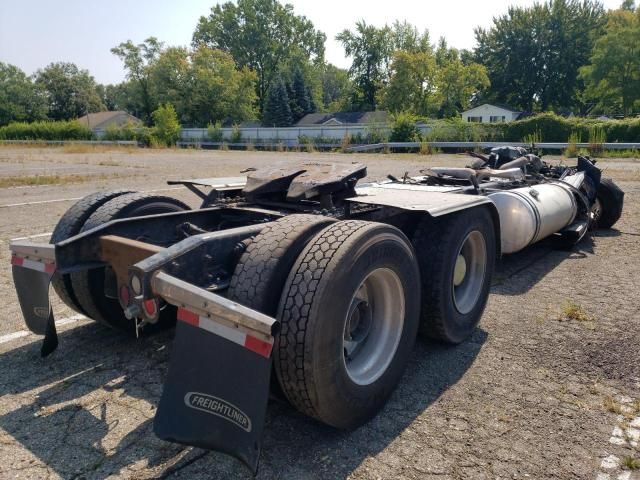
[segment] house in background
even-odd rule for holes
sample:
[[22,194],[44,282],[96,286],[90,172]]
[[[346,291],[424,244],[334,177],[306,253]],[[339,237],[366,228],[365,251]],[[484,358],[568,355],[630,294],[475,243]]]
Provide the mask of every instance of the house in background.
[[463,112],[462,113],[462,118],[465,122],[486,123],[494,123],[509,122],[518,119],[522,113],[504,105],[487,104],[483,104]]
[[90,113],[77,119],[82,125],[85,125],[92,130],[104,130],[111,126],[121,126],[129,123],[142,124],[141,120],[125,111],[104,111],[102,112]]
[[345,112],[323,113],[311,113],[306,115],[295,124],[296,127],[321,126],[337,126],[387,124],[389,120],[388,112],[384,111],[375,111],[373,112]]

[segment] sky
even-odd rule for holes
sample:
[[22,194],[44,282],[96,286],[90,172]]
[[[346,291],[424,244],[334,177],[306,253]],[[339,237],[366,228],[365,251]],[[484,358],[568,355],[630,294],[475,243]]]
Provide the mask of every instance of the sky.
[[[0,62],[16,65],[29,75],[52,62],[67,61],[89,70],[99,83],[118,83],[126,77],[120,60],[109,52],[111,48],[126,40],[138,43],[153,35],[170,46],[188,46],[199,18],[209,13],[216,0],[60,0],[0,0]],[[369,24],[381,26],[406,19],[420,30],[428,29],[433,42],[443,35],[452,47],[472,49],[475,43],[473,31],[476,26],[490,27],[493,17],[505,13],[509,5],[531,6],[535,0],[391,0],[289,0],[296,14],[308,17],[316,27],[327,35],[326,60],[340,67],[347,68],[350,64],[335,36],[343,30],[353,28],[356,21],[363,19]],[[623,0],[602,0],[606,8],[617,8]]]

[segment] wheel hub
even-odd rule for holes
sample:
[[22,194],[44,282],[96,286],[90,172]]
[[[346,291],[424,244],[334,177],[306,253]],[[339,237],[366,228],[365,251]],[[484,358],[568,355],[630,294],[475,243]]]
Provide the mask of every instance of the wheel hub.
[[402,335],[405,314],[404,289],[399,277],[394,271],[388,268],[378,268],[368,274],[355,292],[345,316],[343,339],[343,360],[346,372],[353,382],[360,385],[369,385],[382,376],[393,359]]
[[454,269],[454,277],[453,282],[456,287],[462,284],[465,278],[467,271],[467,264],[464,256],[459,254],[457,257],[456,262]]
[[370,304],[365,300],[356,297],[352,302],[348,318],[345,338],[344,343],[345,357],[347,361],[351,361],[351,356],[355,354],[360,347],[365,343],[370,332],[372,319],[372,314]]
[[483,235],[480,231],[474,230],[468,234],[462,243],[457,255],[452,278],[452,295],[456,309],[462,314],[467,314],[473,310],[480,295],[484,281],[487,259],[487,252],[485,240]]

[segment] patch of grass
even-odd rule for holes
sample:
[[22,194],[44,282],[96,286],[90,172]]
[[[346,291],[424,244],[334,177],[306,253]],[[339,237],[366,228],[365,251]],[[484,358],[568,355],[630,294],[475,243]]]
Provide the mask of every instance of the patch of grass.
[[560,316],[559,316],[558,320],[573,320],[583,322],[590,322],[594,321],[594,318],[587,314],[585,310],[582,307],[575,303],[568,300],[562,307]]
[[566,157],[573,158],[577,157],[578,151],[577,144],[581,142],[580,134],[577,132],[572,132],[568,139],[567,143],[568,143],[567,147],[564,153]]
[[640,459],[628,456],[622,460],[622,466],[630,470],[640,470]]
[[609,412],[617,414],[622,414],[623,412],[622,405],[616,401],[613,397],[609,396],[608,396],[604,398],[603,404],[604,408]]
[[629,158],[633,159],[636,158],[640,158],[640,150],[632,149],[627,149],[625,150],[606,150],[602,152],[602,157],[611,158]]
[[123,166],[123,164],[119,162],[112,160],[102,160],[104,161],[99,161],[98,164],[100,166]]
[[14,187],[19,186],[55,185],[76,183],[80,183],[92,180],[98,180],[113,177],[113,175],[81,175],[73,174],[71,175],[47,175],[25,176],[20,176],[4,177],[0,178],[0,188]]
[[430,155],[434,153],[433,148],[428,142],[422,142],[420,143],[419,154],[422,155]]
[[66,144],[61,147],[63,152],[71,154],[92,153],[102,153],[110,151],[122,151],[130,153],[136,152],[137,153],[141,150],[139,147],[130,145],[103,145],[81,144]]

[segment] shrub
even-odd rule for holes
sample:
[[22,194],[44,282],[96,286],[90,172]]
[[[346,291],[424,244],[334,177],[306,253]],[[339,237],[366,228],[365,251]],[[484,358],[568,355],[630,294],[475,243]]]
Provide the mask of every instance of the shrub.
[[578,157],[578,149],[577,144],[581,142],[581,138],[578,132],[572,132],[567,141],[568,145],[565,151],[565,157]]
[[24,122],[14,122],[0,128],[0,140],[47,140],[52,141],[56,140],[60,141],[65,140],[89,140],[93,138],[91,130],[86,126],[75,120],[71,121],[39,121],[30,123]]
[[209,124],[207,128],[207,135],[209,139],[213,142],[222,142],[224,137],[223,136],[222,125],[220,121],[214,123],[216,124]]
[[590,129],[589,134],[589,151],[591,155],[600,155],[603,151],[603,145],[606,141],[606,136],[605,132],[603,128],[599,126],[595,126]]
[[242,139],[242,133],[239,125],[238,124],[234,124],[230,135],[230,142],[233,143],[240,143]]
[[392,128],[390,138],[390,142],[413,142],[419,140],[420,135],[416,125],[416,117],[409,113],[401,112],[392,117]]
[[160,105],[152,114],[154,125],[152,136],[154,137],[151,143],[154,147],[157,139],[158,144],[169,146],[173,145],[180,139],[181,129],[175,109],[171,104],[166,104],[164,105]]

